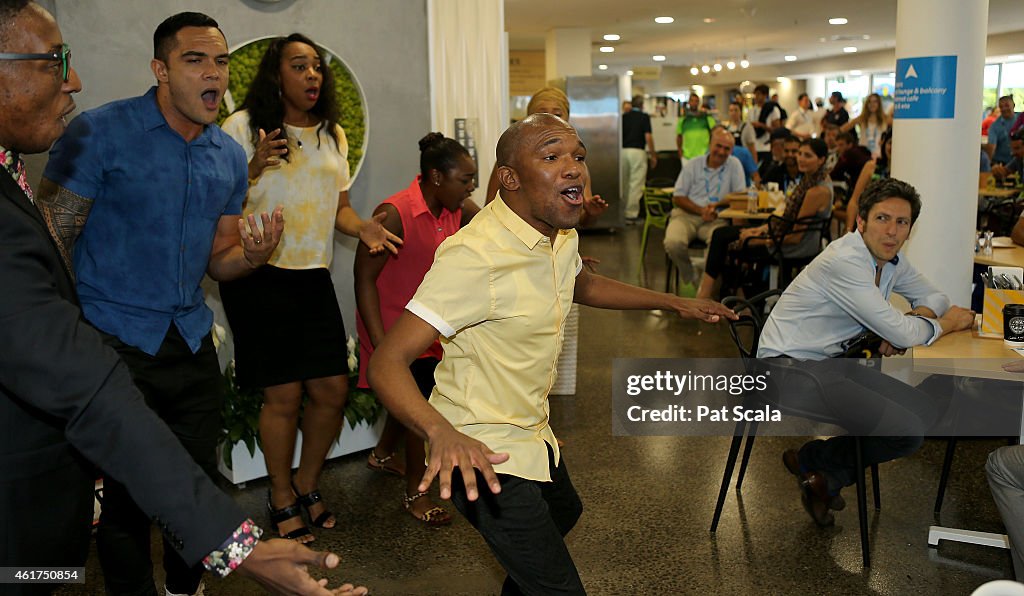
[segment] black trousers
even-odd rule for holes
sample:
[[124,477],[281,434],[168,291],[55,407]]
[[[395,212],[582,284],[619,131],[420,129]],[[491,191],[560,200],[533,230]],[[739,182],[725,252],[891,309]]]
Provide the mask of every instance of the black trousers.
[[[825,475],[829,490],[833,492],[855,483],[857,479],[855,437],[861,436],[864,467],[913,454],[922,446],[924,433],[934,424],[940,413],[936,397],[904,383],[873,368],[861,365],[857,359],[837,359],[799,363],[800,368],[813,374],[821,385],[821,392],[800,380],[782,381],[782,407],[807,412],[817,412],[847,430],[851,434],[807,442],[799,452],[800,464],[807,469],[819,471]],[[769,361],[774,375],[784,371],[785,365],[777,366],[775,361]]]
[[[129,367],[133,380],[151,407],[179,439],[187,451],[212,479],[217,472],[216,447],[221,430],[221,411],[224,385],[211,335],[205,337],[199,350],[193,354],[173,322],[156,356],[151,356],[106,334],[105,341],[114,348]],[[157,595],[154,583],[150,544],[150,518],[138,508],[122,484],[105,477],[100,524],[97,534],[97,545],[108,594],[138,596]],[[179,557],[175,549],[164,540],[163,559],[167,589],[177,594],[192,594],[198,587],[204,569],[200,563],[190,567]]]
[[479,471],[476,476],[480,497],[474,502],[468,501],[460,473],[456,469],[452,484],[452,503],[480,533],[508,574],[502,588],[502,595],[535,594],[585,594],[579,575],[563,539],[575,525],[582,513],[582,504],[574,488],[562,457],[558,466],[554,465],[552,449],[548,446],[548,459],[552,482],[539,482],[503,474],[498,475],[502,489],[497,495],[491,493]]

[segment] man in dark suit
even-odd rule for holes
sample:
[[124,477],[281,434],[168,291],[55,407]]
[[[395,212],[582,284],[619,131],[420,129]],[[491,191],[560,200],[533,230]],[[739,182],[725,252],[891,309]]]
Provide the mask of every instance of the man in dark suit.
[[[69,63],[69,54],[53,16],[29,0],[0,0],[0,163],[0,275],[5,289],[0,293],[0,567],[32,568],[83,565],[87,556],[92,508],[93,464],[126,485],[138,504],[157,524],[185,562],[202,563],[222,576],[236,567],[271,590],[305,594],[332,594],[304,571],[306,565],[336,567],[337,555],[314,552],[288,540],[258,541],[261,532],[227,496],[218,491],[169,430],[146,405],[119,357],[81,317],[72,277],[50,233],[62,223],[35,205],[20,154],[45,152],[62,133],[75,104],[70,95],[81,90],[81,82]],[[15,594],[49,593],[53,584],[3,584],[0,592]],[[363,594],[366,589],[345,585],[333,593]]]

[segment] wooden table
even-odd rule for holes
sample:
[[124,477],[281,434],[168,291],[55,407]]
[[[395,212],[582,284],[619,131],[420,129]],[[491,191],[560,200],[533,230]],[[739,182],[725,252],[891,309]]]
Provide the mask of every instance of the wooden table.
[[766,220],[770,218],[773,212],[766,212],[750,213],[743,209],[728,208],[719,212],[719,218],[728,219]]
[[[1008,373],[1001,368],[1002,364],[1022,357],[1003,344],[1003,340],[977,337],[971,329],[945,335],[930,346],[919,346],[912,348],[913,368],[915,372],[960,376],[1020,382],[1024,380],[1024,373]],[[936,547],[941,540],[949,540],[1002,548],[1010,548],[1007,535],[937,526],[929,526],[928,544]]]
[[1024,267],[1024,247],[1015,245],[1011,248],[1002,248],[994,247],[992,256],[986,256],[979,252],[975,254],[974,262],[980,265],[1003,266]]
[[983,197],[1002,198],[1012,198],[1018,196],[1021,192],[1021,188],[989,188],[980,188],[978,192],[979,196]]

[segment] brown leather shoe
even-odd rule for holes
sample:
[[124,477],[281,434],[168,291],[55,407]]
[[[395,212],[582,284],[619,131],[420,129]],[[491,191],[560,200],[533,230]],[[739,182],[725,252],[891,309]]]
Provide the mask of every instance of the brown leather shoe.
[[822,526],[828,526],[834,524],[834,518],[828,509],[839,511],[846,507],[845,501],[841,495],[829,496],[827,488],[827,483],[823,474],[819,472],[801,472],[798,451],[794,449],[785,450],[782,457],[785,468],[796,477],[801,490],[801,500],[804,507],[815,522]]
[[833,525],[835,520],[829,509],[829,497],[827,493],[826,479],[820,472],[808,472],[803,474],[800,485],[801,489],[801,500],[805,509],[814,521],[820,526],[824,527]]

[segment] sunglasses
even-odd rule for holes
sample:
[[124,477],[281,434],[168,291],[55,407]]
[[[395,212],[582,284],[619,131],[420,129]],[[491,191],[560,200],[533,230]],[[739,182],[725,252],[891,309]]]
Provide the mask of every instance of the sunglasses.
[[69,78],[71,50],[68,44],[62,44],[59,51],[48,53],[0,53],[0,60],[46,60],[59,61],[61,65],[63,82],[67,82]]

